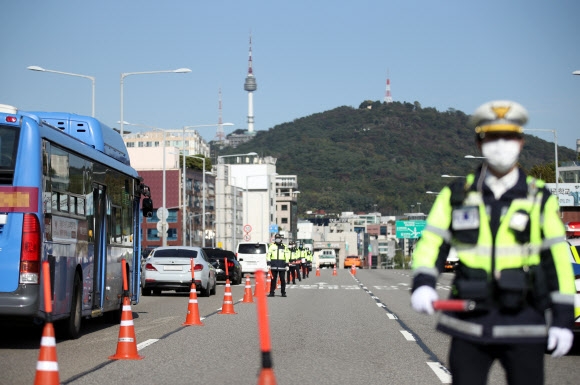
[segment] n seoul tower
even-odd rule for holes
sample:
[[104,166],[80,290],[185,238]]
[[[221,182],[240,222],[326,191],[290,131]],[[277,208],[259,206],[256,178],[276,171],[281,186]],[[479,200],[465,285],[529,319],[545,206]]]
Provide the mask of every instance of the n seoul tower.
[[248,130],[247,134],[254,135],[254,124],[253,101],[253,91],[257,90],[257,85],[256,80],[253,74],[252,61],[252,40],[250,34],[249,45],[249,50],[248,73],[244,85],[244,90],[248,92],[248,114],[247,118]]

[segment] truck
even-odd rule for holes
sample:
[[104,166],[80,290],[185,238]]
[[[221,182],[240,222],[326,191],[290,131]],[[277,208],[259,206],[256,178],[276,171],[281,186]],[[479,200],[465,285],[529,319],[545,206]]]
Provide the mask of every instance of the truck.
[[334,268],[336,265],[336,253],[334,249],[321,249],[317,254],[318,263],[318,267],[320,268],[325,267]]

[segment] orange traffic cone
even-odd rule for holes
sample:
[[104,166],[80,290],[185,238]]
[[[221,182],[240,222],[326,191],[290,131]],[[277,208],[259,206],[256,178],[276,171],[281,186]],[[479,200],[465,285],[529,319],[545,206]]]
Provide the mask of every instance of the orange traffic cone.
[[225,289],[224,294],[222,309],[218,314],[237,314],[234,310],[233,302],[230,284],[229,277],[226,281]]
[[39,356],[36,368],[36,375],[34,385],[56,385],[60,384],[59,377],[56,349],[55,334],[53,325],[51,322],[47,322],[44,327],[41,340]]
[[272,368],[262,368],[260,372],[258,379],[258,385],[275,385],[276,383],[276,378],[274,372]]
[[181,326],[191,326],[196,325],[203,326],[203,323],[201,321],[199,313],[198,302],[195,283],[192,283],[190,291],[190,295],[186,320]]
[[133,320],[129,297],[125,296],[123,300],[123,306],[118,341],[116,354],[107,358],[115,360],[118,359],[139,360],[144,358],[138,354]]
[[320,269],[317,265],[316,272],[315,276],[316,274],[316,276],[320,276]]
[[336,266],[334,266],[332,275],[335,276],[337,276],[337,271]]
[[253,298],[251,290],[251,282],[249,276],[250,275],[246,275],[246,280],[244,297],[242,301],[244,303],[253,303]]
[[272,278],[273,278],[270,270],[269,269],[268,274],[266,281],[265,293],[268,294],[270,292],[271,286],[271,282]]
[[351,271],[352,275],[356,275],[356,267],[353,265],[352,264]]

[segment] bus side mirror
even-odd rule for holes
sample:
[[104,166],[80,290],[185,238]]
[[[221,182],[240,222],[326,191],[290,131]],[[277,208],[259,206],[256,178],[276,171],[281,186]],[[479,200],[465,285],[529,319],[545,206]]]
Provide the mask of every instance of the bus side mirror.
[[146,197],[146,198],[143,199],[142,208],[144,218],[145,217],[152,217],[153,213],[153,203],[151,198]]

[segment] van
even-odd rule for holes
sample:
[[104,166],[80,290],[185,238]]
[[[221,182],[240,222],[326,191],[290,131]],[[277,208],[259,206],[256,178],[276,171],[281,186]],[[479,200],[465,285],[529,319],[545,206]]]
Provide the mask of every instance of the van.
[[322,249],[318,254],[318,267],[322,268],[323,267],[334,268],[336,265],[336,254],[334,249]]
[[237,247],[236,255],[238,260],[242,267],[242,273],[254,273],[258,270],[267,271],[267,265],[266,260],[268,248],[268,244],[263,242],[240,242]]

